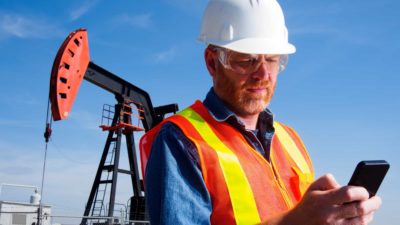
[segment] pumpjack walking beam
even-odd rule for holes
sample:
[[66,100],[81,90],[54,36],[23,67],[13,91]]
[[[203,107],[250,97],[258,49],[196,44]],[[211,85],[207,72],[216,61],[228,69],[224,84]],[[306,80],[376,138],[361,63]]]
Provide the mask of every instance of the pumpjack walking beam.
[[[123,100],[120,99],[129,100],[135,103],[141,105],[136,105],[138,108],[143,107],[143,111],[140,111],[141,115],[143,118],[142,123],[146,132],[160,122],[163,118],[164,114],[169,112],[161,112],[153,107],[151,101],[149,94],[143,90],[115,75],[101,67],[97,65],[90,61],[87,70],[85,74],[84,79],[114,94],[119,102]],[[171,106],[175,111],[175,106]]]
[[[84,213],[84,218],[81,223],[82,225],[87,223],[87,219],[94,203],[95,197],[98,193],[100,183],[112,183],[111,189],[109,208],[107,217],[112,217],[114,208],[117,177],[118,172],[130,174],[134,196],[141,197],[143,191],[138,171],[138,161],[136,154],[130,116],[125,115],[121,116],[124,112],[123,105],[133,103],[137,107],[143,127],[146,132],[160,122],[166,113],[175,113],[178,109],[177,103],[158,107],[153,107],[148,93],[132,84],[90,61],[87,34],[86,29],[79,29],[70,34],[63,43],[58,52],[53,65],[50,83],[50,92],[49,96],[51,103],[52,114],[55,121],[67,118],[71,109],[74,100],[77,94],[81,81],[84,79],[106,90],[114,95],[118,103],[116,107],[112,124],[108,136],[99,165]],[[121,139],[122,134],[126,136],[130,171],[124,170],[118,168]],[[112,165],[104,165],[113,140],[116,145],[114,155],[114,161]],[[104,170],[112,171],[112,177],[111,181],[101,180],[101,175]],[[112,223],[109,219],[108,224]]]

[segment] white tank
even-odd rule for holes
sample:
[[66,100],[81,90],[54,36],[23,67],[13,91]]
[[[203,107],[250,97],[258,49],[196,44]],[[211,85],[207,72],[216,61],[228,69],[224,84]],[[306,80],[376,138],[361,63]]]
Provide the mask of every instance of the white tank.
[[34,194],[30,196],[30,203],[33,204],[38,205],[40,202],[41,197],[39,193],[35,192]]

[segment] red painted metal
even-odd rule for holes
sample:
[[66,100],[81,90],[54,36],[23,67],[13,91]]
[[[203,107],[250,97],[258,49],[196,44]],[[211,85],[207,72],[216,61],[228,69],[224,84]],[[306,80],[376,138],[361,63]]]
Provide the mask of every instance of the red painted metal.
[[87,33],[86,29],[82,29],[82,28],[70,33],[61,46],[54,61],[51,73],[50,86],[50,96],[52,114],[54,121],[66,119],[68,116],[86,71],[90,60]]
[[144,131],[144,129],[138,126],[133,125],[128,123],[124,123],[123,122],[119,123],[114,126],[103,125],[99,126],[104,131],[115,130],[123,128],[124,130],[129,131]]

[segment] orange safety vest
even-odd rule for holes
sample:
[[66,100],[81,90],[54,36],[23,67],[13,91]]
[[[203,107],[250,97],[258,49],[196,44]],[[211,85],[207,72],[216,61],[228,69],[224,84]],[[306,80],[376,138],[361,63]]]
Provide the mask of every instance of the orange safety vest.
[[152,143],[163,123],[171,122],[177,125],[182,131],[194,144],[198,150],[200,161],[200,167],[204,181],[211,197],[212,205],[211,224],[238,224],[254,224],[259,223],[276,214],[290,209],[299,201],[314,177],[312,164],[304,145],[294,130],[278,122],[274,122],[275,134],[272,140],[269,162],[249,144],[241,133],[226,122],[218,122],[211,116],[206,108],[200,101],[196,101],[192,106],[165,120],[156,127],[145,134],[140,141],[140,146],[142,165],[142,171],[145,171],[146,164],[151,149]]

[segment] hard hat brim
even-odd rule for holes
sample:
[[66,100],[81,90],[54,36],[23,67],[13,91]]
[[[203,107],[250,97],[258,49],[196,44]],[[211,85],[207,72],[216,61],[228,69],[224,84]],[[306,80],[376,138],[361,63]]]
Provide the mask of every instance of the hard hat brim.
[[208,40],[208,43],[232,50],[238,52],[250,54],[277,54],[281,55],[286,54],[292,54],[296,52],[295,46],[289,43],[282,42],[278,42],[273,40],[262,38],[244,38],[246,39],[241,39],[233,41],[226,42],[216,41],[218,40],[212,41]]

